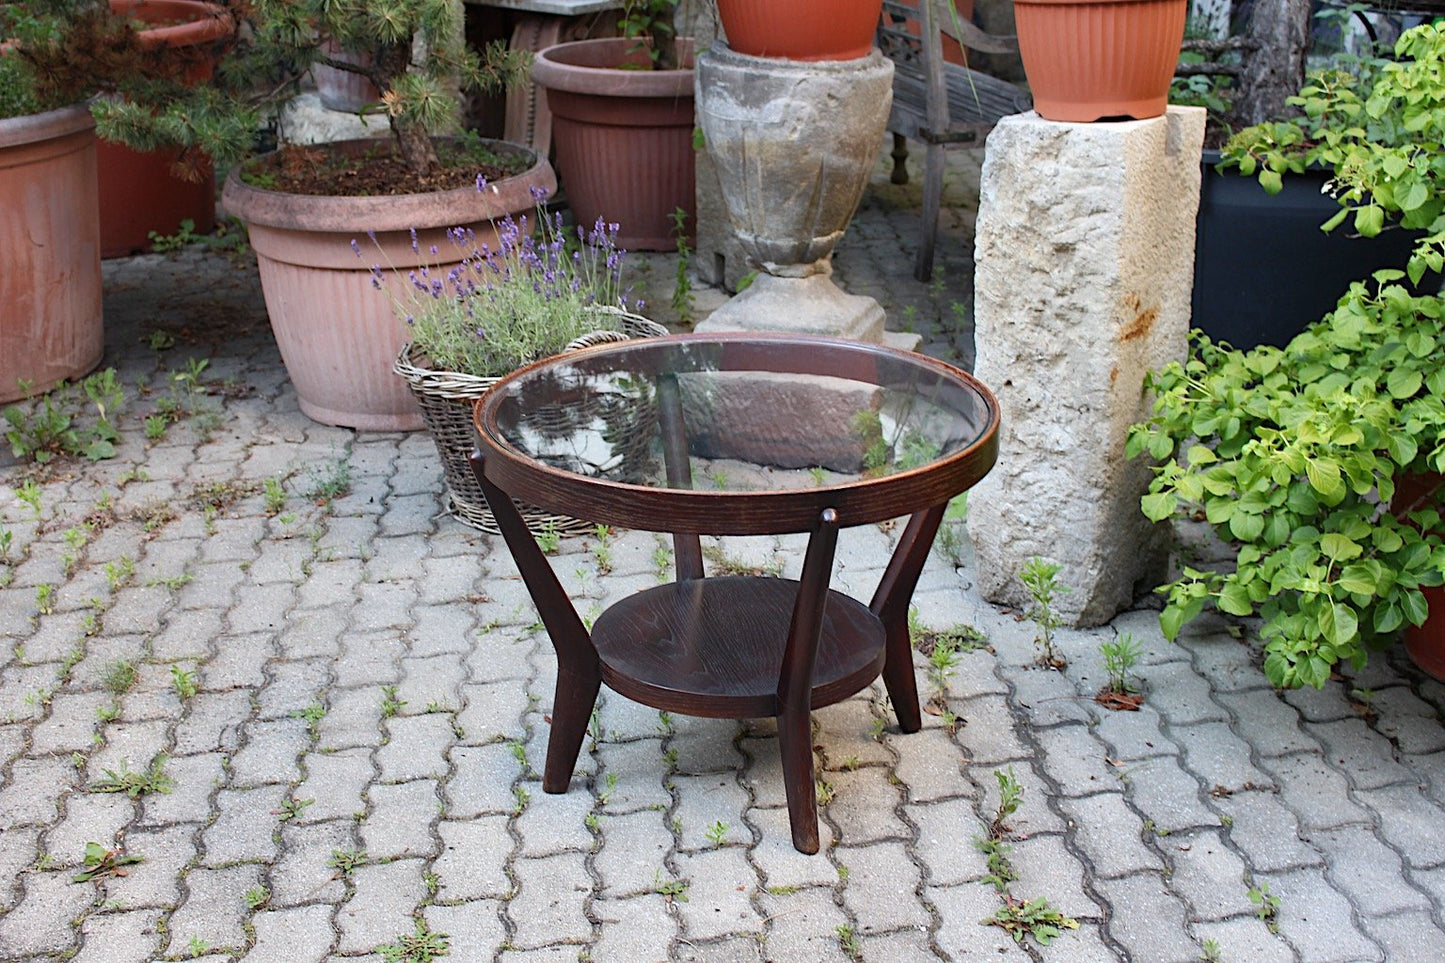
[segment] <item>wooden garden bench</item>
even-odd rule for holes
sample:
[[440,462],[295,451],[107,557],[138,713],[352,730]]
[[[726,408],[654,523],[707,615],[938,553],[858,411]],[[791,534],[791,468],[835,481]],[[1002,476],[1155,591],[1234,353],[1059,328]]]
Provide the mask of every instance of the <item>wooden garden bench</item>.
[[915,278],[924,282],[931,277],[945,163],[944,149],[951,145],[978,146],[1001,117],[1032,109],[1029,95],[1011,83],[945,60],[942,35],[953,37],[963,50],[984,53],[1017,53],[1016,37],[990,35],[965,18],[953,16],[948,0],[885,0],[877,36],[879,49],[894,62],[893,102],[888,128],[894,134],[893,183],[906,183],[907,138],[926,144],[922,233],[915,266]]

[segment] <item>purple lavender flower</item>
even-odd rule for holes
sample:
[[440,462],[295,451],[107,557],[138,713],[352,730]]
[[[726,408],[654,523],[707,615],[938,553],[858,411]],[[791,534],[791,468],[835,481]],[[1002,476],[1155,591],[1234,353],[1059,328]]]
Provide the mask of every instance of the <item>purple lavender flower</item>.
[[361,251],[360,246],[357,240],[354,238],[349,242],[352,248],[357,257],[361,257]]
[[484,192],[488,186],[488,183],[483,174],[479,173],[476,177],[476,188],[477,192]]

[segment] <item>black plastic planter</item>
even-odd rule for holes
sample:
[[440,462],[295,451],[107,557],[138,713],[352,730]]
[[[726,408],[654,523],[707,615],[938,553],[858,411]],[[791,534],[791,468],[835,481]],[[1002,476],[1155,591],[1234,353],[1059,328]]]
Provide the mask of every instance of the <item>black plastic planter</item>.
[[[1391,228],[1371,239],[1349,235],[1349,220],[1327,235],[1319,227],[1339,209],[1335,200],[1321,191],[1329,175],[1324,169],[1286,176],[1283,191],[1271,197],[1254,178],[1241,176],[1236,169],[1217,173],[1218,151],[1203,151],[1201,195],[1197,224],[1192,323],[1214,339],[1245,350],[1260,344],[1284,346],[1300,331],[1332,310],[1351,283],[1385,267],[1404,268],[1418,233]],[[1439,276],[1427,276],[1421,288],[1439,289]]]

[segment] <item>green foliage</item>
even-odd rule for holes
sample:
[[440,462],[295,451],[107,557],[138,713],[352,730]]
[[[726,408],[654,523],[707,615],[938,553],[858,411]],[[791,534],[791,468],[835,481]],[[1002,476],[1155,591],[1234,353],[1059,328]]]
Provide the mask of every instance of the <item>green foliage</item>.
[[113,367],[84,378],[77,384],[63,385],[27,403],[27,408],[14,404],[4,409],[3,418],[8,427],[5,433],[15,457],[45,464],[60,456],[76,456],[95,461],[111,458],[117,453],[113,443],[120,437],[114,421],[125,402],[125,394]]
[[[180,222],[176,235],[165,235],[153,230],[148,233],[152,248],[157,253],[168,253],[181,250],[193,243],[199,241],[201,236],[195,233],[195,222],[191,219],[184,219]],[[153,337],[157,334],[164,334],[164,332],[153,332]]]
[[1000,840],[1008,829],[1007,821],[1018,809],[1022,802],[1023,790],[1015,775],[1013,767],[1009,766],[1006,770],[995,770],[994,775],[999,789],[1000,795],[993,819],[989,827],[989,838]]
[[1142,649],[1131,633],[1126,633],[1112,641],[1107,640],[1100,643],[1100,649],[1107,677],[1106,690],[1118,694],[1125,694],[1137,691],[1137,686],[1130,680],[1130,673],[1141,655]]
[[688,270],[688,259],[692,253],[688,241],[687,212],[681,208],[677,208],[668,217],[672,221],[678,259],[675,274],[671,303],[679,322],[686,324],[692,322],[694,299],[691,280]]
[[1245,354],[1199,338],[1191,361],[1171,364],[1146,380],[1156,397],[1151,420],[1131,428],[1127,453],[1163,461],[1140,507],[1153,521],[1200,510],[1219,536],[1240,546],[1234,572],[1183,570],[1181,577],[1160,589],[1168,599],[1160,624],[1170,640],[1208,605],[1231,615],[1263,617],[1267,676],[1276,686],[1323,685],[1338,662],[1363,666],[1369,649],[1382,647],[1404,624],[1424,622],[1427,606],[1420,589],[1445,582],[1445,548],[1438,497],[1389,508],[1403,475],[1445,471],[1445,339],[1439,330],[1445,303],[1437,296],[1415,297],[1397,283],[1399,271],[1383,271],[1373,286],[1357,281],[1332,313],[1281,349],[1263,346]]
[[125,866],[139,863],[145,861],[143,856],[125,854],[120,848],[109,849],[96,842],[87,842],[83,859],[84,870],[73,877],[75,882],[87,882],[111,876],[120,877],[127,875]]
[[1065,929],[1078,929],[1078,921],[1064,915],[1043,897],[1025,901],[1004,893],[1005,904],[997,913],[983,921],[987,925],[998,926],[1010,934],[1017,943],[1022,943],[1025,937],[1031,935],[1042,946],[1046,946]]
[[1256,886],[1251,886],[1246,893],[1250,902],[1256,906],[1255,915],[1268,926],[1271,932],[1277,932],[1278,926],[1277,918],[1281,900],[1279,896],[1270,893],[1268,883],[1262,881]]
[[1040,662],[1050,667],[1061,668],[1067,663],[1053,646],[1053,630],[1064,623],[1054,607],[1055,596],[1070,590],[1058,583],[1057,576],[1062,567],[1059,563],[1048,562],[1038,556],[1029,559],[1019,573],[1019,578],[1033,599],[1033,604],[1028,613],[1038,627],[1036,642],[1041,648]]
[[1425,230],[1428,235],[1419,241],[1405,269],[1417,283],[1427,269],[1439,272],[1445,264],[1445,26],[1426,24],[1404,32],[1394,46],[1394,59],[1311,73],[1299,94],[1287,101],[1303,114],[1288,121],[1257,125],[1239,132],[1223,149],[1224,162],[1253,177],[1271,194],[1281,190],[1283,173],[1301,171],[1311,163],[1333,168],[1332,190],[1342,209],[1321,227],[1328,232],[1348,221],[1355,232],[1367,237],[1379,234],[1389,217],[1397,219],[1402,227]]
[[428,963],[440,957],[449,955],[448,934],[431,932],[424,918],[416,918],[414,922],[414,930],[412,934],[403,934],[391,943],[376,947],[377,951],[386,963]]
[[124,793],[133,800],[144,793],[152,793],[169,794],[173,786],[173,781],[165,771],[165,756],[156,756],[147,770],[138,772],[130,770],[128,761],[123,760],[118,770],[106,769],[102,778],[89,786],[87,791],[94,793]]
[[[625,37],[639,39],[638,47],[647,52],[649,61],[654,69],[665,70],[677,69],[679,65],[676,43],[676,30],[675,15],[679,0],[624,0],[622,17],[619,24]],[[643,37],[649,42],[642,44]]]
[[195,696],[199,690],[199,675],[195,669],[185,669],[178,665],[172,665],[169,669],[172,681],[172,687],[180,700],[184,701]]

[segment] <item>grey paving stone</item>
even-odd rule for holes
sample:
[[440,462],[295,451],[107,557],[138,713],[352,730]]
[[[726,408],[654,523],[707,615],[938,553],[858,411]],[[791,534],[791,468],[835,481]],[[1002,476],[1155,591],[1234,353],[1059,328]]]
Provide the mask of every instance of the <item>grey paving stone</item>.
[[201,692],[188,700],[185,715],[175,726],[173,733],[175,755],[185,755],[212,752],[232,753],[239,747],[242,725],[250,716],[250,694],[245,691]]
[[1002,904],[992,886],[966,882],[957,886],[927,888],[924,896],[937,910],[942,923],[935,937],[940,948],[954,959],[975,958],[1006,961],[1022,961],[1031,959],[1029,953],[1000,928],[982,922],[997,912]]
[[1187,909],[1169,890],[1156,873],[1142,873],[1115,879],[1097,881],[1096,887],[1110,909],[1105,927],[1108,938],[1122,947],[1131,958],[1141,960],[1190,960],[1198,958],[1198,948],[1186,929]]
[[[879,716],[875,711],[874,694],[877,690],[876,684],[854,697],[813,712],[813,719],[818,731],[814,744],[822,746],[828,769],[848,768],[847,761],[856,759],[858,764],[874,762],[888,764],[894,761],[886,746],[875,737],[878,720],[882,717],[885,726],[896,726],[896,717],[887,709]],[[922,751],[922,746],[938,744],[922,731],[900,739],[896,747],[900,755],[912,755]],[[776,733],[775,725],[770,731]]]
[[1320,853],[1301,840],[1302,831],[1298,817],[1274,793],[1249,791],[1215,799],[1214,804],[1221,812],[1221,821],[1227,823],[1229,838],[1246,857],[1253,871],[1272,872],[1321,864]]
[[546,856],[564,852],[586,851],[594,847],[594,837],[586,822],[594,807],[594,799],[580,778],[574,778],[572,788],[564,794],[542,794],[539,781],[529,781],[524,788],[531,794],[530,800],[513,825],[522,838],[521,854],[528,857]]
[[1235,731],[1246,741],[1256,747],[1261,756],[1276,756],[1318,749],[1317,741],[1305,734],[1302,728],[1300,715],[1294,708],[1272,693],[1265,695],[1256,691],[1240,693],[1216,693],[1216,699],[1227,707],[1235,718]]
[[593,867],[601,882],[602,894],[610,898],[624,898],[656,891],[660,874],[665,875],[665,859],[672,845],[672,836],[663,830],[668,820],[665,812],[644,811],[602,816],[600,822],[601,845],[593,860]]
[[160,913],[154,910],[96,913],[88,915],[80,927],[81,943],[80,951],[74,958],[75,963],[148,963],[159,955],[160,938],[157,929]]
[[921,884],[921,875],[901,842],[884,842],[862,847],[838,846],[830,855],[840,867],[848,867],[843,893],[844,905],[857,922],[858,933],[887,931],[907,926],[927,926],[931,918],[917,895]]
[[256,935],[255,943],[247,954],[240,958],[247,963],[319,963],[327,957],[335,937],[331,924],[331,907],[324,905],[314,905],[285,909],[268,909],[252,917]]
[[1393,747],[1389,741],[1368,727],[1362,719],[1354,718],[1334,722],[1318,723],[1305,723],[1305,729],[1320,740],[1328,757],[1347,774],[1353,786],[1363,789],[1375,788],[1396,783],[1421,783],[1420,777],[1395,760]]
[[287,584],[277,584],[262,586],[246,584],[237,587],[234,591],[234,602],[228,612],[228,629],[236,634],[261,633],[275,633],[284,626],[286,612],[295,605],[295,587]]
[[1273,788],[1273,779],[1251,763],[1251,747],[1237,736],[1228,725],[1221,723],[1206,723],[1198,725],[1172,726],[1168,735],[1184,749],[1184,765],[1207,786],[1224,788],[1232,791],[1247,788]]
[[515,897],[509,902],[506,912],[514,927],[514,941],[520,948],[532,948],[564,940],[582,942],[591,938],[591,925],[584,911],[583,901],[592,889],[591,879],[585,868],[585,856],[579,853],[558,855],[534,859],[518,859],[512,864],[518,887]]
[[1171,832],[1217,826],[1219,822],[1217,814],[1202,801],[1203,793],[1195,776],[1179,767],[1174,759],[1162,758],[1143,762],[1129,768],[1126,796],[1143,818],[1151,822],[1157,831]]
[[1060,799],[1059,805],[1068,818],[1076,845],[1092,865],[1094,877],[1111,878],[1163,869],[1163,864],[1156,851],[1142,841],[1145,831],[1142,819],[1127,803],[1122,792],[1111,792],[1085,797]]
[[347,688],[371,685],[378,686],[398,683],[400,679],[399,658],[406,653],[406,643],[393,633],[353,632],[343,638],[343,657],[334,664],[332,686]]
[[506,941],[506,933],[500,919],[498,902],[489,900],[470,902],[455,906],[429,905],[424,911],[424,917],[430,930],[436,933],[445,933],[450,957],[458,961],[477,960],[490,960]]
[[1384,917],[1367,916],[1361,920],[1365,932],[1383,949],[1383,958],[1388,961],[1414,959],[1424,960],[1445,958],[1445,935],[1435,923],[1434,919],[1428,912],[1408,912]]
[[205,659],[209,654],[213,643],[222,635],[225,610],[216,606],[169,612],[160,630],[153,635],[150,641],[150,650],[152,657],[166,661]]
[[669,748],[676,748],[678,755],[677,768],[680,773],[701,773],[734,772],[742,768],[745,761],[733,743],[738,730],[737,724],[734,720],[697,718],[673,715],[672,722],[675,731]]
[[758,885],[758,876],[748,863],[744,850],[738,847],[727,848],[678,854],[676,858],[677,877],[687,882],[687,901],[675,903],[673,909],[680,919],[684,938],[690,941],[706,941],[730,934],[762,934],[763,921],[751,904],[750,897]]
[[298,715],[322,701],[330,675],[330,667],[327,661],[319,659],[310,659],[302,661],[271,661],[266,668],[268,678],[258,695],[258,718],[265,720],[287,719]]
[[79,916],[95,897],[92,887],[72,884],[71,874],[62,872],[27,873],[23,879],[23,896],[13,908],[0,919],[0,948],[15,957],[31,954],[59,954],[74,946],[77,937],[69,925],[70,921]]
[[1349,702],[1344,687],[1338,683],[1330,682],[1322,689],[1317,690],[1308,686],[1283,692],[1281,698],[1299,711],[1304,720],[1312,722],[1327,722],[1353,718],[1355,713]]
[[[277,650],[288,659],[319,659],[333,661],[340,656],[343,638],[348,628],[344,605],[339,601],[330,607],[292,611],[289,616],[286,626],[277,638]],[[303,586],[303,592],[310,583],[309,579]]]
[[430,656],[447,653],[461,657],[469,654],[479,626],[469,604],[450,604],[416,607],[413,611],[415,625],[409,634],[409,652],[414,656]]
[[905,813],[918,827],[917,849],[920,860],[926,868],[925,881],[932,886],[947,886],[982,878],[987,872],[986,860],[975,844],[975,840],[984,834],[985,828],[982,820],[975,814],[971,801],[966,799],[952,799],[934,803],[909,805]]
[[68,789],[79,781],[79,775],[67,758],[46,757],[37,759],[23,758],[12,763],[8,781],[0,790],[0,829],[7,831],[19,825],[47,825],[55,821],[58,814],[57,801]]
[[1247,898],[1248,867],[1219,831],[1200,830],[1169,836],[1158,843],[1174,870],[1168,881],[1171,891],[1184,899],[1196,919],[1214,921],[1252,912],[1254,908]]
[[1211,939],[1218,948],[1218,955],[1221,960],[1257,961],[1261,963],[1292,963],[1297,959],[1287,943],[1268,929],[1265,923],[1254,917],[1245,917],[1212,922],[1198,922],[1192,928],[1201,948]]
[[365,686],[358,688],[342,688],[333,686],[326,693],[326,713],[317,726],[317,748],[327,751],[355,748],[370,748],[380,744],[382,736],[382,704],[384,697],[380,686]]
[[336,925],[341,933],[337,949],[343,953],[365,952],[414,932],[412,916],[425,893],[422,875],[425,865],[421,860],[406,859],[387,863],[372,863],[356,869],[351,873],[355,888],[350,897],[342,906],[336,918]]
[[65,817],[45,833],[43,845],[45,852],[65,863],[79,863],[88,842],[97,842],[108,848],[115,847],[128,823],[134,818],[137,804],[123,793],[108,794],[77,794],[67,798]]
[[1005,700],[991,695],[965,700],[955,711],[968,720],[968,724],[958,737],[975,764],[997,764],[1027,758],[1032,754],[1018,736],[1017,723]]
[[267,662],[276,656],[272,633],[265,632],[246,634],[227,634],[217,648],[216,656],[203,664],[199,670],[205,690],[220,690],[232,688],[258,689],[267,683],[265,671]]
[[511,882],[506,873],[506,865],[514,845],[507,829],[507,816],[492,816],[463,821],[444,820],[438,824],[437,831],[441,840],[441,852],[433,864],[433,870],[439,878],[439,900],[446,902],[504,898],[511,889]]
[[478,592],[479,581],[482,576],[482,559],[474,554],[446,556],[442,558],[432,557],[424,558],[421,563],[425,576],[420,581],[420,601],[426,605],[463,603]]
[[375,756],[383,781],[401,781],[429,777],[439,778],[447,774],[448,766],[446,753],[455,738],[450,717],[443,713],[430,713],[422,715],[393,717],[384,722],[389,741],[377,749]]
[[4,845],[0,847],[0,908],[9,909],[17,901],[22,890],[22,873],[36,865],[42,851],[40,844],[41,829],[37,827],[9,828],[4,831]]
[[1058,784],[1063,796],[1082,796],[1113,788],[1118,782],[1113,768],[1107,765],[1108,747],[1100,741],[1083,725],[1064,725],[1036,732],[1034,738],[1043,754],[1042,762],[1049,777]]
[[205,850],[205,864],[212,867],[245,860],[272,861],[276,856],[276,843],[273,837],[280,823],[281,804],[292,795],[288,786],[270,785],[253,789],[220,791],[215,796],[216,818],[205,830],[201,837]]
[[1347,898],[1332,886],[1320,870],[1303,869],[1257,877],[1256,884],[1267,882],[1270,894],[1280,898],[1277,913],[1279,932],[1303,958],[1322,962],[1384,960],[1381,949],[1355,926]]
[[130,909],[151,908],[171,908],[179,903],[181,896],[179,882],[184,867],[188,866],[196,856],[194,838],[197,831],[195,826],[160,827],[154,830],[132,830],[127,833],[125,853],[143,856],[143,862],[126,867],[128,875],[107,880],[105,884],[105,897]]
[[1310,835],[1310,843],[1321,851],[1330,866],[1335,867],[1329,875],[1331,881],[1364,916],[1383,916],[1412,911],[1427,912],[1432,908],[1425,894],[1409,884],[1405,876],[1400,854],[1384,843],[1367,827],[1347,827],[1342,829],[1316,832]]
[[305,825],[285,824],[281,830],[281,851],[270,872],[270,897],[268,908],[276,909],[323,901],[333,906],[341,902],[346,886],[332,856],[337,852],[360,852],[361,848],[351,820]]
[[[918,803],[973,796],[977,794],[976,788],[964,776],[964,754],[953,736],[941,729],[926,729],[898,742],[900,750],[898,761],[892,772],[900,782],[910,802]],[[878,745],[870,739],[867,744]]]
[[517,774],[517,766],[508,747],[494,744],[486,746],[455,746],[449,751],[454,773],[445,786],[444,797],[446,818],[470,818],[486,813],[503,813],[511,811],[515,803],[512,787]]
[[1164,732],[1164,724],[1156,709],[1146,702],[1135,712],[1104,712],[1099,722],[1093,729],[1094,734],[1109,746],[1110,758],[1127,762],[1179,754],[1180,749]]
[[1261,760],[1262,766],[1274,774],[1280,787],[1280,799],[1297,814],[1302,829],[1309,831],[1332,828],[1367,821],[1367,813],[1347,797],[1348,781],[1319,754],[1303,753]]
[[366,851],[376,858],[394,858],[406,856],[435,856],[439,849],[439,842],[430,829],[440,813],[440,802],[436,781],[424,779],[394,785],[374,785],[369,788],[370,811],[360,825],[361,840]]
[[260,867],[254,864],[215,869],[195,868],[186,875],[187,898],[170,918],[168,927],[173,945],[188,946],[196,939],[213,948],[243,946],[248,942],[244,926],[250,916],[244,893],[260,884]]
[[37,755],[68,753],[89,750],[93,745],[93,737],[97,728],[96,711],[109,702],[109,693],[95,693],[57,694],[51,698],[50,716],[31,729],[31,753]]
[[357,602],[352,609],[351,616],[353,628],[357,632],[368,633],[391,629],[405,629],[410,626],[411,620],[410,612],[415,599],[415,586],[408,581],[378,584],[364,583],[357,586]]
[[1227,634],[1211,634],[1181,640],[1181,646],[1191,652],[1194,669],[1208,681],[1213,691],[1217,692],[1259,689],[1268,687],[1268,681],[1261,669],[1254,649],[1244,641],[1233,638]]
[[301,754],[309,748],[310,738],[305,721],[298,718],[287,718],[273,721],[254,721],[247,724],[244,732],[245,744],[231,759],[231,786],[239,788],[251,787],[277,783],[298,783],[302,778],[298,760]]
[[1101,907],[1083,891],[1084,868],[1078,857],[1068,848],[1064,837],[1056,835],[1039,835],[1013,842],[1010,859],[1019,876],[1013,891],[1024,899],[1046,895],[1050,902],[1071,917],[1099,919],[1102,915]]
[[404,658],[401,665],[403,678],[398,687],[398,695],[409,703],[411,713],[432,712],[442,709],[455,710],[461,707],[461,690],[466,678],[461,655],[452,652],[433,656],[415,656]]
[[466,743],[482,744],[499,738],[509,740],[519,737],[522,731],[521,719],[529,706],[525,689],[514,680],[494,683],[461,686],[456,720],[462,731],[459,740]]
[[1445,863],[1445,811],[1413,786],[1399,785],[1376,790],[1359,792],[1356,797],[1376,814],[1375,824],[1381,837],[1395,848],[1412,868],[1434,867]]
[[891,785],[887,777],[888,770],[877,766],[851,771],[829,773],[822,778],[834,788],[834,796],[826,806],[828,816],[837,829],[841,841],[852,847],[885,840],[912,840],[912,829],[897,814],[904,799],[899,787]]
[[662,896],[653,895],[624,899],[598,899],[593,904],[593,916],[600,921],[600,936],[591,948],[590,955],[595,960],[627,960],[639,963],[661,963],[670,959],[669,948],[676,934],[677,924],[670,916]]
[[1091,697],[1083,697],[1076,690],[1071,680],[1061,673],[1028,665],[1023,667],[1003,666],[999,671],[1014,687],[1012,704],[1021,708],[1032,726],[1039,729],[1071,722],[1088,723],[1094,719]]

